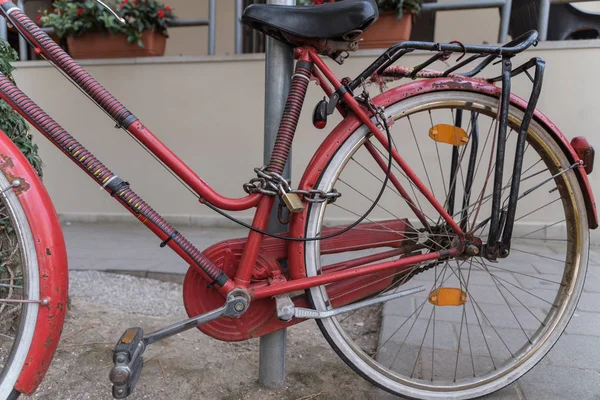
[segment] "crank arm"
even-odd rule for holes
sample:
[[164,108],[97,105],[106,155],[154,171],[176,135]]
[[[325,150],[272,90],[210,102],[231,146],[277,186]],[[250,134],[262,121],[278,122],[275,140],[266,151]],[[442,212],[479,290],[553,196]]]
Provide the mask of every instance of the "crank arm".
[[247,311],[250,301],[249,295],[243,290],[234,289],[228,296],[226,303],[221,307],[211,311],[174,324],[154,332],[148,335],[144,335],[142,328],[130,328],[121,337],[115,347],[113,357],[113,367],[110,372],[109,378],[113,385],[112,393],[114,398],[121,399],[128,397],[135,388],[143,367],[143,356],[148,346],[158,341],[223,317],[239,317]]
[[232,315],[227,315],[228,304],[226,304],[221,307],[206,313],[174,324],[144,336],[144,342],[149,345],[166,338],[215,320],[227,316],[234,316]]
[[321,319],[328,318],[342,314],[362,308],[373,305],[416,294],[426,290],[424,286],[419,286],[417,287],[369,299],[334,309],[322,311],[311,309],[296,307],[294,310],[294,317],[306,319]]
[[233,290],[228,296],[225,304],[221,307],[211,311],[183,321],[174,324],[145,336],[144,339],[145,344],[148,345],[177,334],[223,317],[239,317],[247,311],[250,301],[250,297],[244,290]]

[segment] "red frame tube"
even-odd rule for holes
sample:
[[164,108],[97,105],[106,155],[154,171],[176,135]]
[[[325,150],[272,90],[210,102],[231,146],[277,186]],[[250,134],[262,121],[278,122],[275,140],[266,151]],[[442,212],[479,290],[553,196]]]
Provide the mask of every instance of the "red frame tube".
[[304,290],[310,288],[361,276],[390,269],[405,267],[427,261],[432,261],[437,260],[443,257],[452,257],[460,254],[460,250],[455,248],[447,251],[443,254],[440,252],[435,252],[418,255],[378,264],[355,268],[343,271],[329,273],[312,277],[297,279],[284,283],[262,287],[252,290],[253,298],[258,299],[271,297],[299,290]]

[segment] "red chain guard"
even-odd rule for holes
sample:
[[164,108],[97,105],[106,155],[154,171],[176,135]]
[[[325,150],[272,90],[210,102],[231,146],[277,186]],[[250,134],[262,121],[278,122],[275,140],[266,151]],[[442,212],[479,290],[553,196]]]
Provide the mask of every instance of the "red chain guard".
[[[293,319],[288,322],[281,322],[276,315],[275,299],[270,298],[252,301],[247,312],[239,318],[223,318],[197,327],[204,333],[216,339],[227,341],[240,341],[265,335],[295,324],[304,320]],[[373,227],[386,227],[390,230],[374,231],[367,235],[362,230],[353,230],[321,243],[321,254],[333,254],[342,251],[355,251],[378,247],[390,247],[400,249],[405,241],[404,233],[409,225],[407,220],[393,220],[372,223]],[[367,275],[332,284],[328,288],[328,292],[335,300],[331,303],[337,307],[365,298],[387,287],[398,270],[392,270]],[[183,299],[188,316],[193,317],[211,311],[222,306],[225,300],[219,292],[209,286],[209,282],[202,277],[195,267],[190,267],[185,278],[183,288]],[[269,278],[280,276],[281,267],[278,261],[287,258],[287,245],[285,241],[274,238],[265,238],[262,242],[252,277],[253,282],[261,281],[267,284]],[[223,241],[210,247],[203,254],[219,267],[231,278],[235,277],[243,250],[246,243],[246,238]],[[292,299],[296,307],[309,307],[306,294],[300,294]],[[324,271],[333,272],[353,267],[345,262],[324,267]],[[326,236],[341,228],[323,228],[322,235]],[[371,224],[365,224],[367,229]],[[415,231],[411,226],[410,231]]]
[[[239,318],[223,318],[197,327],[204,333],[216,339],[227,341],[239,341],[262,336],[295,324],[301,321],[295,319],[286,323],[279,320],[276,315],[275,299],[269,298],[265,299],[253,300],[247,312]],[[211,311],[223,305],[225,300],[221,294],[213,288],[209,288],[209,282],[203,279],[197,269],[190,266],[185,278],[183,288],[183,299],[187,313],[191,317]],[[204,255],[219,267],[231,278],[235,277],[246,240],[246,238],[223,241],[210,247],[204,251]],[[252,277],[252,281],[265,280],[271,276],[273,271],[280,271],[280,266],[277,260],[285,258],[285,242],[281,240],[271,241],[264,240],[268,243],[261,247]],[[307,306],[306,296],[302,295],[294,299],[294,303],[302,308]]]

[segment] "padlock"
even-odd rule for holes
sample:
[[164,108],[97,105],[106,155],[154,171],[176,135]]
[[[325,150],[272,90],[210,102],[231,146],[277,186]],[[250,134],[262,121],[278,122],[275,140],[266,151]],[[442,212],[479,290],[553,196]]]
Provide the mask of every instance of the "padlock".
[[281,198],[285,205],[288,209],[290,213],[298,213],[304,210],[304,205],[302,201],[298,195],[294,193],[288,192],[285,191],[281,185],[279,188]]

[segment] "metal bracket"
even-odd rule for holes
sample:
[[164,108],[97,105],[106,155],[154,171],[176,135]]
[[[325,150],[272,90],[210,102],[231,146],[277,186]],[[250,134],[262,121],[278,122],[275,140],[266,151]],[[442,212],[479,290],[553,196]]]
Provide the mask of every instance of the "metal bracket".
[[20,187],[21,185],[21,181],[18,179],[16,179],[12,181],[10,186],[7,187],[0,190],[0,194],[4,195],[7,192],[13,189],[16,189]]
[[291,299],[289,295],[283,295],[279,296],[275,296],[277,315],[278,319],[282,321],[287,322],[291,320],[294,316],[295,310],[295,306]]
[[322,311],[297,307],[294,308],[294,317],[306,319],[321,319],[328,318],[352,311],[369,306],[420,293],[426,290],[424,286],[419,286],[417,287],[372,298],[345,306],[329,310]]

